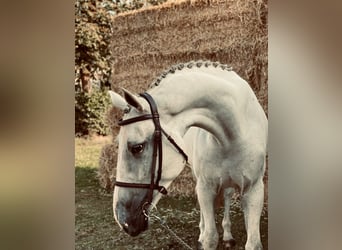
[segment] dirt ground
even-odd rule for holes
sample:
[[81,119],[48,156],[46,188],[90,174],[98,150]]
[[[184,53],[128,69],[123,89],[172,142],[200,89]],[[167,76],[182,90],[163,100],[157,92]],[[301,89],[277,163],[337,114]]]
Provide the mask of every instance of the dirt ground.
[[[184,249],[184,247],[174,238],[157,222],[151,222],[149,230],[136,237],[132,238],[120,230],[113,218],[112,205],[112,195],[103,191],[98,182],[96,168],[76,166],[75,170],[76,182],[76,192],[75,196],[76,216],[75,235],[76,239],[75,246],[76,249],[116,249],[120,250],[137,249]],[[199,208],[195,197],[165,197],[158,203],[158,214],[169,226],[175,233],[195,250],[199,231],[198,225],[199,221]],[[244,249],[244,245],[246,240],[246,233],[244,227],[243,215],[241,210],[239,201],[235,200],[232,204],[231,214],[232,224],[232,233],[237,242],[235,249]],[[261,222],[261,236],[264,249],[268,249],[267,245],[268,235],[267,227],[268,223],[268,211],[264,209]],[[222,230],[220,225],[222,218],[222,209],[217,210],[217,227],[222,238]]]

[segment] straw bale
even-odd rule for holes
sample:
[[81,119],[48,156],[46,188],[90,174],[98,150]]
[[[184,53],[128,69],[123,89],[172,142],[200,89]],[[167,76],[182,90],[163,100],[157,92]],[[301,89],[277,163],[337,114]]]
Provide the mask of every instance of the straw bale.
[[195,195],[195,187],[196,183],[192,172],[190,168],[186,166],[180,174],[172,183],[168,189],[168,195],[171,196],[180,196],[178,195],[187,196],[191,196]]
[[112,134],[112,137],[115,138],[118,133],[120,128],[118,124],[118,120],[123,116],[123,112],[122,111],[117,109],[113,107],[110,109],[109,109],[106,115],[106,123],[109,127]]
[[111,143],[113,144],[108,144],[106,145],[102,148],[99,160],[98,179],[101,186],[109,192],[112,191],[114,187],[113,182],[115,178],[115,176],[114,172],[116,167],[117,157],[117,148],[118,148],[116,143]]
[[114,64],[112,80],[112,87],[115,91],[122,87],[138,92],[145,90],[152,80],[163,70],[175,64],[195,60],[210,60],[232,65],[235,71],[250,83],[267,112],[267,1],[263,0],[246,1],[226,0],[198,0],[194,1],[186,0],[168,2],[162,5],[120,14],[113,21],[114,36],[112,44],[112,50],[114,58]]

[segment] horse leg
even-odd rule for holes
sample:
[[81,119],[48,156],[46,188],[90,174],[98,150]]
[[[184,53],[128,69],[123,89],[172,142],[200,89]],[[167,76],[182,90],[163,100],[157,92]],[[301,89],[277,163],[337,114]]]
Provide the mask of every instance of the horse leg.
[[228,250],[233,248],[236,244],[236,242],[232,236],[231,231],[230,209],[231,198],[233,193],[234,193],[234,189],[232,188],[228,188],[224,190],[224,216],[222,222],[222,226],[224,231],[223,234],[223,245],[224,249]]
[[214,210],[214,201],[216,194],[213,190],[211,190],[208,186],[198,182],[196,188],[199,203],[201,212],[201,220],[200,227],[201,231],[199,240],[204,250],[216,250],[218,243],[218,233],[216,228]]
[[260,238],[260,221],[261,213],[263,208],[264,194],[264,185],[262,179],[263,178],[259,178],[256,183],[249,188],[247,192],[243,194],[242,202],[242,206],[244,214],[245,223],[247,234],[247,241],[245,247],[246,250],[261,250],[263,249]]
[[203,248],[202,243],[201,243],[203,240],[203,234],[205,225],[204,224],[204,220],[202,211],[200,211],[200,222],[199,224],[200,234],[199,236],[197,249],[200,250],[204,249]]

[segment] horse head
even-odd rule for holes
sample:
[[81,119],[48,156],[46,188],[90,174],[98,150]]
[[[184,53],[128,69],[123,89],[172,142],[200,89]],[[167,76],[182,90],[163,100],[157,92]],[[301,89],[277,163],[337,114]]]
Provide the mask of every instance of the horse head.
[[[162,135],[160,130],[160,138],[159,145],[156,138],[157,130],[155,120],[152,116],[148,101],[131,93],[125,89],[123,97],[111,91],[110,92],[113,106],[125,111],[124,119],[118,123],[122,125],[118,136],[118,157],[116,173],[116,183],[114,191],[113,206],[114,216],[116,221],[125,232],[132,236],[137,236],[148,228],[148,210],[151,204],[156,204],[161,196],[158,190],[163,193],[170,184],[179,174],[185,166],[185,161],[181,154],[175,150],[175,144],[170,143]],[[177,143],[183,143],[183,139],[175,133],[171,135],[176,139]],[[161,119],[163,130],[167,128]]]

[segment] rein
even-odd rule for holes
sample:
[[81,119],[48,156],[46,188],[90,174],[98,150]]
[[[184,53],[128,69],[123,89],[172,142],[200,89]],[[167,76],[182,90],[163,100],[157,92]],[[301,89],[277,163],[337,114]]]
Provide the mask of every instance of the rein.
[[[162,134],[164,134],[171,144],[173,144],[179,153],[185,158],[186,162],[188,161],[188,157],[184,151],[179,146],[170,135],[167,134],[162,128],[160,124],[159,115],[158,111],[157,106],[153,98],[148,93],[144,93],[139,95],[144,98],[149,104],[151,112],[151,114],[147,114],[132,118],[124,120],[120,120],[118,124],[122,126],[146,120],[152,119],[154,124],[155,128],[153,136],[153,152],[152,157],[151,176],[151,180],[149,184],[141,183],[136,183],[124,182],[116,181],[114,184],[115,186],[131,188],[140,188],[149,189],[147,200],[148,203],[151,204],[153,197],[153,191],[158,190],[161,194],[166,195],[167,191],[165,187],[159,185],[162,173]],[[157,160],[158,156],[158,163],[157,176],[155,179],[156,166]]]

